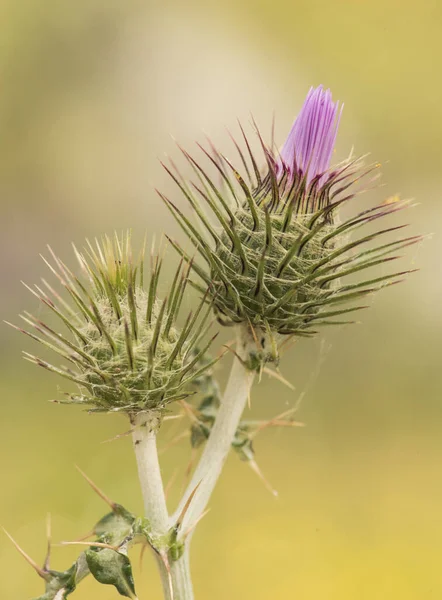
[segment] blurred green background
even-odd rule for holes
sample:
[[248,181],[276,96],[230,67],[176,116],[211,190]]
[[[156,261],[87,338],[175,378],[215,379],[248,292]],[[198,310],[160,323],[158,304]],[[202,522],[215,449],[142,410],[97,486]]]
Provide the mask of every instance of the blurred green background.
[[[41,310],[19,281],[33,283],[48,273],[39,255],[48,243],[72,265],[70,241],[131,226],[137,238],[163,230],[181,235],[153,191],[154,185],[182,202],[156,159],[166,153],[178,156],[172,136],[189,148],[207,132],[229,156],[234,154],[224,128],[236,129],[236,117],[248,122],[250,110],[267,133],[275,111],[277,139],[281,143],[310,85],[325,84],[345,105],[336,154],[342,159],[352,146],[382,163],[384,186],[357,201],[362,203],[399,193],[419,203],[404,216],[411,224],[410,233],[436,233],[420,247],[407,252],[401,267],[422,269],[403,284],[380,293],[361,325],[325,332],[316,341],[300,341],[283,360],[282,371],[296,386],[295,392],[265,378],[253,395],[253,416],[273,416],[289,408],[306,391],[298,413],[306,428],[265,431],[256,443],[258,463],[280,495],[275,500],[247,467],[232,456],[193,543],[192,564],[197,598],[331,600],[439,599],[442,595],[442,503],[441,246],[442,48],[441,1],[274,0],[210,1],[106,0],[3,0],[0,4],[0,183],[2,207],[1,317],[16,322],[19,310]],[[21,348],[36,352],[35,344],[3,326],[1,330],[1,474],[0,521],[38,562],[45,553],[45,513],[52,513],[54,542],[85,534],[106,509],[73,468],[77,463],[114,499],[141,513],[134,460],[128,438],[101,443],[128,428],[123,418],[90,416],[76,409],[49,404],[63,382],[20,359]],[[2,535],[0,539],[0,597],[11,600],[38,596],[43,585]],[[171,501],[177,499],[189,453],[186,442],[162,455],[165,480],[180,469]],[[161,598],[152,558],[146,555],[142,574],[135,567],[139,598]],[[117,591],[88,579],[75,592],[78,599],[117,599]],[[65,569],[77,553],[77,548],[56,548],[53,553],[53,568]],[[169,424],[161,434],[162,447],[175,433]],[[225,381],[228,360],[219,375]]]

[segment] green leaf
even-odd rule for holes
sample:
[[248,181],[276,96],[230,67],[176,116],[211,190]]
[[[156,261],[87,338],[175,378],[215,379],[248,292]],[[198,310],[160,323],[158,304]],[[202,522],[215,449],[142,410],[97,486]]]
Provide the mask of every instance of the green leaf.
[[130,535],[131,529],[136,517],[121,506],[116,504],[113,511],[105,515],[94,527],[94,532],[97,537],[97,541],[104,542],[113,545],[118,545],[122,543],[124,539]]
[[86,559],[90,572],[99,583],[113,585],[121,595],[135,600],[136,597],[131,565],[129,558],[124,554],[108,548],[91,548],[85,552]]
[[63,572],[49,571],[48,575],[50,576],[46,584],[46,589],[43,595],[34,600],[64,600],[75,590],[77,582],[77,562],[73,564],[71,568]]

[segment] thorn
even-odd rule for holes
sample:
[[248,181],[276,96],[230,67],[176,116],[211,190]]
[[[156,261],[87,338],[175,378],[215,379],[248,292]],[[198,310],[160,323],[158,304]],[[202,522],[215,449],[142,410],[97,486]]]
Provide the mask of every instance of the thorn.
[[74,541],[63,541],[58,544],[54,544],[57,546],[78,545],[83,545],[91,547],[96,547],[105,548],[113,550],[117,552],[119,551],[119,547],[104,543],[100,542]]
[[395,194],[385,199],[381,204],[382,205],[388,205],[396,203],[401,201],[400,196],[397,194]]
[[7,531],[6,529],[2,528],[4,532],[13,544],[17,550],[31,566],[35,570],[39,576],[46,580],[49,578],[49,574],[45,570],[38,566],[38,564],[22,549],[14,539]]
[[191,493],[188,498],[179,516],[175,527],[178,529],[179,528],[186,513],[202,481],[203,480],[200,480]]
[[232,338],[232,339],[226,342],[225,347],[230,347],[235,346],[237,342],[236,338]]
[[[222,346],[222,348],[218,351],[217,356],[217,361],[220,361],[227,353],[232,348],[228,348],[224,346]],[[218,334],[215,334],[217,335],[213,337],[214,340],[216,336],[217,337]],[[222,349],[223,348],[225,349]]]
[[174,600],[174,592],[172,583],[171,570],[167,554],[164,550],[159,553],[159,555],[166,569],[168,576],[169,590],[170,596],[170,600]]
[[111,438],[102,441],[101,444],[108,443],[116,440],[130,435],[133,433],[135,429],[133,428],[123,433],[117,435]]
[[275,145],[275,124],[276,120],[275,111],[274,109],[272,112],[272,116],[271,135],[271,145],[270,147],[272,152],[274,152],[275,148],[277,149]]
[[143,569],[143,562],[144,554],[148,546],[148,542],[144,542],[141,547],[139,559],[139,569],[141,573]]
[[297,410],[296,406],[295,406],[280,414],[276,417],[274,418],[279,419],[280,419],[288,417],[291,415],[293,415]]
[[86,533],[88,534],[82,536],[76,540],[73,541],[81,542],[86,540],[95,534],[94,530],[89,531],[91,532]]
[[47,551],[43,566],[43,570],[48,571],[49,571],[50,567],[51,542],[52,538],[51,515],[49,512],[47,515],[46,527],[47,547]]
[[183,408],[190,420],[196,423],[201,423],[196,415],[196,409],[184,400],[177,401]]
[[247,364],[239,355],[234,349],[229,346],[225,345],[221,346],[224,348],[225,348],[226,352],[228,351],[234,354],[234,355],[240,362],[244,367],[244,368],[249,369],[248,365]]
[[263,370],[264,370],[264,362],[261,362],[259,370],[258,379],[258,383],[261,383]]
[[278,497],[278,492],[275,490],[264,476],[262,472],[255,461],[256,460],[251,460],[247,462],[251,468],[258,476],[264,484],[266,488],[274,497]]
[[21,333],[26,333],[24,329],[19,327],[16,325],[6,320],[3,320],[3,322],[7,325],[11,327],[17,331],[18,331]]
[[[293,346],[296,341],[296,336],[290,336],[280,345],[279,349],[280,355],[281,357],[286,352]],[[281,353],[281,351],[284,347],[285,345],[286,347],[283,353]]]
[[200,515],[193,525],[190,526],[186,531],[183,536],[184,539],[189,535],[203,518],[209,513],[211,509],[209,508],[208,508]]
[[254,339],[256,347],[261,351],[263,350],[263,347],[261,343],[256,334],[256,332],[249,318],[247,318],[248,323],[252,334],[252,336]]
[[274,419],[271,423],[272,426],[285,427],[305,427],[305,423],[297,421],[286,420],[282,420]]
[[264,367],[263,372],[272,377],[276,379],[285,385],[290,389],[294,391],[297,388],[282,376],[282,374],[267,367]]
[[296,412],[297,408],[296,406],[284,412],[269,420],[264,422],[253,432],[252,437],[254,437],[264,429],[268,427],[274,426],[278,424],[294,424],[291,426],[304,426],[304,423],[297,422],[288,420],[283,420]]
[[248,409],[251,410],[251,390],[249,387],[248,392],[247,399]]
[[76,467],[79,472],[85,479],[96,493],[100,497],[111,507],[113,511],[116,509],[116,503],[109,499],[87,475],[76,465]]

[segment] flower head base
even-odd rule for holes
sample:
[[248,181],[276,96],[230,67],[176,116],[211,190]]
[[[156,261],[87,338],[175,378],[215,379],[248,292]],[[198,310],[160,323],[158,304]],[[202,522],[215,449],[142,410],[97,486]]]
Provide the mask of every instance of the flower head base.
[[294,123],[280,154],[281,164],[280,171],[286,169],[292,179],[296,176],[301,177],[305,175],[307,186],[316,178],[320,176],[320,183],[324,184],[327,178],[325,174],[329,168],[337,134],[342,108],[339,111],[339,102],[333,103],[330,90],[324,91],[320,85],[317,89],[311,88],[308,94],[300,113]]
[[[199,181],[190,185],[180,174],[172,162],[172,168],[165,167],[191,205],[205,232],[201,231],[174,203],[160,195],[205,262],[205,267],[193,262],[192,268],[202,281],[201,290],[208,289],[219,322],[224,325],[239,324],[249,329],[257,345],[249,362],[257,369],[265,362],[278,360],[278,345],[281,335],[312,336],[320,325],[348,323],[334,318],[364,308],[360,304],[342,307],[345,302],[353,302],[389,284],[396,283],[405,272],[384,274],[342,284],[342,278],[395,259],[394,251],[421,240],[420,236],[395,239],[370,245],[378,239],[398,230],[403,226],[386,227],[350,241],[349,235],[365,224],[373,223],[407,206],[407,202],[396,199],[362,211],[340,223],[337,217],[339,208],[362,191],[354,185],[374,172],[378,165],[364,169],[361,160],[348,160],[329,170],[329,166],[339,118],[338,104],[332,104],[330,91],[312,89],[280,155],[267,146],[256,128],[267,168],[262,172],[242,128],[246,152],[234,141],[245,172],[243,176],[230,161],[210,144],[211,151],[200,147],[214,168],[221,183],[217,183],[193,157],[183,150]],[[204,204],[217,219],[219,226],[215,227],[203,208]],[[190,256],[175,242],[174,247],[190,263]]]
[[91,406],[91,412],[126,412],[131,418],[141,411],[155,410],[161,412],[171,401],[184,398],[192,393],[191,384],[210,364],[200,368],[202,358],[211,342],[204,342],[210,310],[201,302],[194,315],[190,314],[182,331],[176,328],[176,318],[180,309],[188,281],[189,268],[180,264],[167,297],[161,301],[157,294],[162,261],[158,255],[152,257],[150,279],[146,290],[144,286],[144,251],[135,262],[132,256],[130,235],[112,239],[107,237],[93,245],[89,244],[83,253],[75,252],[83,273],[83,278],[76,277],[59,258],[52,253],[54,266],[48,264],[72,300],[72,304],[68,303],[43,280],[49,294],[38,286],[31,290],[66,326],[71,336],[66,337],[28,313],[21,317],[36,333],[21,330],[74,365],[77,370],[52,365],[41,359],[25,353],[29,360],[78,384],[80,393],[68,395],[67,401]]

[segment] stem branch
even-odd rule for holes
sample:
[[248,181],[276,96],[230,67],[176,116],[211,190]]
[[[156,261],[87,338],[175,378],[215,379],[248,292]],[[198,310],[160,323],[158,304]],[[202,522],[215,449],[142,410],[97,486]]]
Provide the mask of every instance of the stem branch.
[[194,491],[195,493],[184,515],[180,528],[181,532],[185,532],[192,528],[205,509],[219,477],[226,459],[231,448],[231,444],[238,426],[247,401],[254,378],[255,373],[247,369],[240,359],[247,360],[249,353],[249,345],[253,343],[247,330],[243,327],[237,327],[237,348],[238,358],[235,357],[229,379],[216,420],[198,465],[175,514],[172,519],[174,524]]

